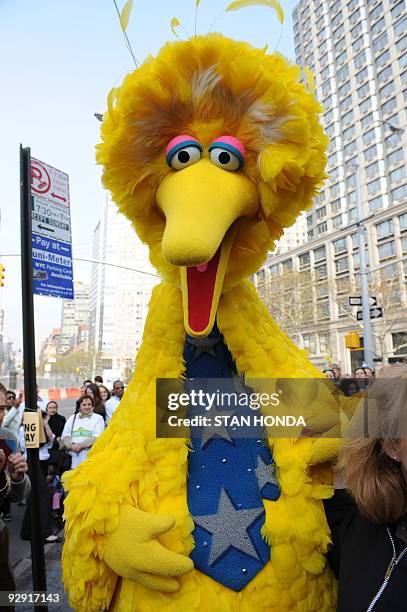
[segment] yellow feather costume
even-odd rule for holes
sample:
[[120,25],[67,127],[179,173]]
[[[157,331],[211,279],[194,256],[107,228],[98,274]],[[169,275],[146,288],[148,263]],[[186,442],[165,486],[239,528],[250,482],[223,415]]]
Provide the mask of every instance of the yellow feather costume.
[[[279,56],[215,34],[169,44],[126,78],[114,95],[102,126],[102,143],[98,147],[98,162],[104,166],[103,180],[122,212],[131,219],[139,236],[149,246],[151,260],[162,275],[162,283],[154,289],[135,374],[108,428],[96,442],[85,463],[64,476],[69,492],[66,503],[66,539],[63,552],[63,580],[75,611],[96,612],[102,609],[148,612],[152,610],[226,612],[335,610],[335,583],[325,563],[329,534],[321,500],[332,495],[322,464],[336,455],[337,442],[333,439],[270,439],[282,494],[277,502],[264,501],[266,518],[262,533],[272,548],[271,562],[238,594],[196,570],[180,577],[179,591],[164,594],[115,573],[105,561],[107,538],[118,529],[120,508],[125,504],[155,515],[173,515],[176,526],[158,539],[168,550],[187,555],[192,551],[194,524],[187,509],[187,440],[155,438],[155,378],[180,378],[184,372],[185,309],[180,288],[180,267],[201,263],[191,246],[198,235],[203,243],[212,244],[211,228],[222,222],[222,213],[208,216],[207,226],[194,227],[199,197],[193,177],[212,177],[206,147],[222,134],[231,134],[245,144],[247,155],[240,179],[225,175],[225,181],[244,180],[242,191],[255,195],[255,213],[237,215],[217,310],[217,323],[239,371],[248,378],[319,377],[319,372],[273,321],[247,278],[257,270],[283,229],[294,222],[300,211],[312,206],[312,198],[324,178],[326,138],[319,123],[320,106],[300,81],[300,69]],[[190,134],[202,143],[204,160],[177,174],[165,162],[165,147],[178,134]],[[166,256],[163,241],[167,225],[173,222],[172,211],[156,203],[166,198],[163,185],[171,186],[174,180],[182,213],[175,216],[177,240],[190,233],[193,241],[175,264],[176,255]],[[185,188],[194,214],[183,208],[178,176],[191,177]]]

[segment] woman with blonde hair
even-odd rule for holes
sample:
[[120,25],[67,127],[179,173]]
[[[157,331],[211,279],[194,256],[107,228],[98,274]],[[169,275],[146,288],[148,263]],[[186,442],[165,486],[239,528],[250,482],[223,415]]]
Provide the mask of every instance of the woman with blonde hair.
[[407,608],[407,367],[391,367],[384,371],[381,378],[375,380],[351,423],[342,447],[340,459],[334,481],[335,493],[333,498],[325,502],[326,513],[332,536],[332,548],[329,554],[329,561],[338,579],[338,612],[406,612]]

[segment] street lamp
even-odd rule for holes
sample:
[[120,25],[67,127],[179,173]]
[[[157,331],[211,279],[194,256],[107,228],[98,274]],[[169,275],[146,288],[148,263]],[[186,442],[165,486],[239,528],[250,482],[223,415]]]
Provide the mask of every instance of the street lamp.
[[[364,360],[368,367],[373,369],[374,359],[374,348],[372,326],[370,316],[370,301],[367,263],[365,249],[365,230],[362,205],[360,182],[360,168],[357,164],[347,165],[348,169],[353,168],[355,172],[355,180],[356,202],[357,220],[356,224],[358,228],[359,264],[360,282],[362,309],[363,336],[364,356]],[[387,120],[377,119],[372,122],[369,126],[370,129],[374,123],[385,124],[391,128],[392,132],[400,134],[404,132],[404,128]]]

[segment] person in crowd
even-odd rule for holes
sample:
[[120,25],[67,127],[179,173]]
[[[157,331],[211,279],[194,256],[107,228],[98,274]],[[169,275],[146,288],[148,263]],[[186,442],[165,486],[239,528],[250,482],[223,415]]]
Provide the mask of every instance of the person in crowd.
[[92,384],[93,381],[90,379],[86,379],[85,381],[84,379],[83,386],[85,389],[88,385]]
[[94,401],[94,412],[99,415],[103,417],[105,423],[106,421],[106,414],[105,405],[102,399],[98,384],[93,383],[88,385],[86,393],[92,396]]
[[334,371],[335,375],[335,379],[339,381],[341,378],[342,377],[341,372],[341,368],[339,365],[335,364],[334,364],[331,369]]
[[[28,468],[27,463],[20,453],[10,453],[7,458],[5,451],[1,447],[0,452],[0,513],[4,502],[9,501],[14,503],[20,501],[29,494],[30,484],[27,474]],[[0,517],[0,591],[15,591],[16,587],[13,574],[11,568],[9,556],[9,532]],[[6,389],[0,382],[0,425],[1,427],[6,413]],[[0,609],[4,610],[10,610],[14,608],[5,606]]]
[[97,438],[104,430],[104,421],[102,416],[94,412],[94,397],[88,394],[79,399],[79,412],[68,418],[61,436],[61,447],[67,448],[72,459],[72,468],[76,467],[85,460],[88,453]]
[[99,375],[97,375],[96,377],[95,375],[95,380],[94,382],[99,385],[103,384],[103,377]]
[[49,465],[56,465],[58,461],[59,449],[59,445],[62,433],[66,422],[66,418],[62,415],[58,414],[58,405],[56,401],[52,400],[48,402],[46,407],[46,411],[48,418],[48,423],[49,427],[54,435],[54,441],[51,449],[50,450]]
[[106,415],[106,425],[112,417],[114,412],[119,404],[124,394],[124,385],[122,381],[116,380],[113,384],[113,391],[111,396],[109,400],[105,403]]
[[339,388],[345,396],[349,397],[356,394],[360,392],[360,389],[356,380],[351,378],[343,378],[339,386]]
[[333,546],[328,556],[332,568],[338,579],[338,612],[405,612],[407,595],[407,367],[396,368],[387,368],[383,373],[383,378],[376,379],[370,389],[368,407],[369,437],[361,437],[364,431],[366,416],[363,409],[356,413],[343,444],[339,466],[334,478],[335,495],[325,502],[326,515],[331,529]]
[[11,390],[7,390],[6,399],[7,410],[9,410],[14,407],[17,407],[17,401],[16,394],[15,392]]
[[329,368],[330,369],[327,369],[323,370],[323,372],[327,378],[331,379],[336,381],[336,375],[334,370]]
[[108,389],[105,385],[101,384],[99,386],[99,390],[101,398],[105,405],[106,408],[106,403],[110,398],[110,393]]

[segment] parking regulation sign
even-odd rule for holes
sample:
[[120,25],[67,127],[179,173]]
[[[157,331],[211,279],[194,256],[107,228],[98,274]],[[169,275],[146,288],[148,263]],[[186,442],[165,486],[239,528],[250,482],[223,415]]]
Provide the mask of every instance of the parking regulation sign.
[[34,294],[70,299],[74,299],[71,236],[70,204],[69,193],[69,178],[67,174],[41,161],[31,158],[31,208],[32,230],[33,284]]

